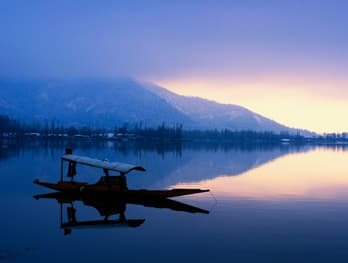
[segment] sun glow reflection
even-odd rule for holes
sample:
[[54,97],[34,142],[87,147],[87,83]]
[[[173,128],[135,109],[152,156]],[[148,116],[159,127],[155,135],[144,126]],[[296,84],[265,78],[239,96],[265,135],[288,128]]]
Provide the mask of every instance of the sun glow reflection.
[[244,198],[260,200],[291,199],[335,199],[348,198],[348,152],[338,151],[333,153],[332,150],[318,149],[310,152],[288,155],[277,160],[257,168],[251,170],[238,176],[221,175],[213,179],[194,183],[195,184],[179,184],[171,187],[191,187],[194,185],[197,187],[210,189],[213,194],[218,198],[222,198],[226,197],[233,198]]

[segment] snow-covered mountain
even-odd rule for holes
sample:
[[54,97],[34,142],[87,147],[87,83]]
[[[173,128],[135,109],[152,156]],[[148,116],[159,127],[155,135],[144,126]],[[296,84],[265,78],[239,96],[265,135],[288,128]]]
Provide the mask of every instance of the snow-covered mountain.
[[291,130],[291,129],[240,106],[229,104],[223,104],[197,97],[191,97],[179,95],[159,86],[152,85],[148,85],[147,88],[164,99],[178,110],[186,115],[191,119],[195,121],[197,128],[210,128],[240,130],[273,131],[278,132]]
[[144,84],[128,79],[106,80],[85,80],[57,81],[26,81],[0,80],[0,114],[4,114],[30,122],[34,120],[42,121],[55,119],[64,125],[87,125],[112,127],[126,122],[130,123],[141,122],[145,125],[150,126],[158,125],[164,122],[169,125],[177,123],[181,123],[186,128],[222,129],[268,131],[294,131],[286,127],[240,106],[223,104],[196,97],[187,97],[178,95],[163,88],[153,85]]
[[0,114],[6,114],[22,120],[30,121],[37,120],[39,121],[55,119],[61,123],[67,125],[87,125],[112,127],[119,124],[141,122],[149,126],[161,124],[164,120],[168,123],[181,123],[190,124],[191,120],[184,114],[180,112],[159,96],[146,89],[140,84],[134,81],[127,79],[119,79],[117,80],[91,80],[57,81],[0,81]]

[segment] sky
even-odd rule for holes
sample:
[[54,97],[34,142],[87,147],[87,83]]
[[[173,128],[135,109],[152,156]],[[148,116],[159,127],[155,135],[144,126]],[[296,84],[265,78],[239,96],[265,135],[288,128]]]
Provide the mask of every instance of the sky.
[[143,81],[156,83],[179,94],[202,97],[221,102],[241,105],[291,127],[304,128],[319,132],[337,132],[348,131],[348,28],[348,1],[270,0],[212,1],[179,0],[171,1],[101,1],[77,0],[73,1],[1,0],[0,8],[0,77],[22,79],[68,79],[88,77],[105,77],[109,78],[128,77]]

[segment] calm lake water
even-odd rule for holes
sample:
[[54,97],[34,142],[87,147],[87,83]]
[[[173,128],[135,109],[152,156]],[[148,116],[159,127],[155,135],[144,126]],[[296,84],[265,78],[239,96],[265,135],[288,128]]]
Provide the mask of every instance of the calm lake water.
[[[1,178],[0,205],[1,209],[0,228],[0,260],[4,262],[348,262],[348,152],[343,147],[283,146],[272,147],[260,146],[174,145],[169,146],[102,143],[47,143],[36,141],[22,145],[3,143],[0,152],[0,172]],[[50,192],[33,184],[35,178],[56,182],[59,177],[60,158],[66,146],[72,146],[76,154],[117,161],[139,164],[147,168],[145,173],[135,172],[128,175],[128,188],[164,189],[178,187],[197,187],[211,190],[211,192],[174,199],[210,212],[208,213],[191,213],[131,204],[127,204],[125,213],[126,219],[146,219],[139,227],[121,227],[72,229],[70,235],[64,235],[64,230],[60,228],[60,204],[55,200],[41,199],[36,201],[32,196]],[[80,202],[74,202],[78,220],[104,220],[97,210]],[[102,172],[92,168],[78,167],[78,179],[96,182]],[[68,204],[64,204],[62,211],[63,221],[67,219]]]

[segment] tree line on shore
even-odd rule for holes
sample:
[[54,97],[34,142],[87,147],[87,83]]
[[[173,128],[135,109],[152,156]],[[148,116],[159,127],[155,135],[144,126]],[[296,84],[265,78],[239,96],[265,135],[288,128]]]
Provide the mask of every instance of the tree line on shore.
[[86,126],[65,126],[57,123],[54,119],[50,121],[41,122],[24,123],[4,115],[0,115],[0,137],[9,137],[13,138],[34,137],[53,138],[72,137],[118,140],[137,140],[144,139],[167,140],[191,140],[205,141],[209,140],[218,141],[227,141],[244,143],[257,142],[267,142],[271,143],[278,142],[286,143],[291,142],[303,142],[307,141],[326,142],[348,141],[348,133],[336,133],[326,134],[321,136],[305,137],[299,134],[291,134],[286,131],[278,133],[264,131],[260,132],[248,130],[237,131],[225,129],[221,130],[216,129],[206,130],[184,130],[182,124],[168,125],[164,123],[155,127],[144,127],[142,123],[128,124],[127,123],[117,126],[112,129],[101,128],[97,128]]

